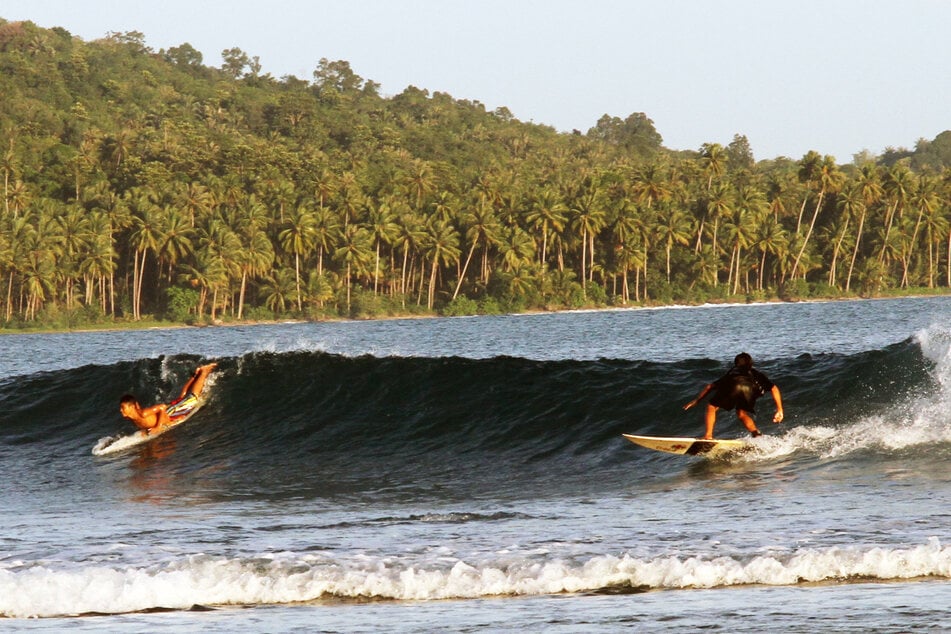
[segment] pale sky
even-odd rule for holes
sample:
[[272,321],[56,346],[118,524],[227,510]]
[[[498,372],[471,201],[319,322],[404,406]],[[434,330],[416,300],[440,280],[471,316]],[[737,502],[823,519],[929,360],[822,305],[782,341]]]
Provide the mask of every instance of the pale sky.
[[603,113],[622,118],[639,111],[651,118],[668,149],[697,149],[705,142],[728,144],[736,133],[747,135],[757,160],[784,155],[799,160],[809,149],[834,156],[839,163],[851,162],[853,154],[866,149],[877,155],[889,146],[912,148],[919,138],[931,139],[951,125],[951,0],[423,0],[0,0],[0,19],[32,21],[45,28],[60,26],[88,42],[112,32],[140,31],[154,51],[187,43],[203,53],[205,65],[220,67],[222,50],[235,47],[261,59],[262,71],[278,78],[289,74],[310,81],[320,59],[347,60],[356,74],[380,84],[383,95],[396,95],[409,85],[483,103],[490,110],[504,105],[520,120],[550,125],[560,131],[589,130]]

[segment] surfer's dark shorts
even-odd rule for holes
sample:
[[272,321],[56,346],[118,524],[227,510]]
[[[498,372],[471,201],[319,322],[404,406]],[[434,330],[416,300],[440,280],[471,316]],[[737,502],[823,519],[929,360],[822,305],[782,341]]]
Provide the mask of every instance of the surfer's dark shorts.
[[709,402],[716,407],[729,411],[735,409],[742,410],[752,414],[754,413],[756,396],[755,389],[750,385],[743,382],[733,382],[732,385],[725,385],[715,393]]

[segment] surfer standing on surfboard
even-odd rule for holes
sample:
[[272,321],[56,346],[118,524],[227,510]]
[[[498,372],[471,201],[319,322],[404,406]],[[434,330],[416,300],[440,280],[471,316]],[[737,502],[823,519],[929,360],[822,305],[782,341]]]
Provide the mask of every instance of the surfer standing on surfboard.
[[168,404],[158,404],[144,408],[140,405],[135,397],[129,394],[124,395],[120,400],[120,412],[124,417],[129,419],[147,434],[153,430],[168,425],[175,419],[185,415],[194,408],[204,388],[207,377],[216,367],[218,363],[211,363],[199,367],[183,387],[178,399]]
[[715,392],[707,405],[705,415],[706,433],[703,439],[713,439],[713,435],[717,412],[720,407],[726,410],[736,409],[737,417],[754,438],[761,435],[753,418],[755,401],[769,390],[776,405],[776,411],[772,422],[779,423],[783,421],[784,415],[780,390],[766,375],[754,368],[752,358],[748,353],[742,352],[735,357],[733,368],[714,382],[707,385],[695,399],[683,406],[683,410],[688,410],[698,403],[710,392]]

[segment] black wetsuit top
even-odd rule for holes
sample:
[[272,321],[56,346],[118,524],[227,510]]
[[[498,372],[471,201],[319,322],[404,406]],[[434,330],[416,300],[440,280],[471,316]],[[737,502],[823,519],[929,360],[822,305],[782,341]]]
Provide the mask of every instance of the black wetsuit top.
[[714,394],[710,399],[710,403],[720,408],[727,410],[738,409],[753,413],[756,399],[772,389],[774,385],[766,375],[753,368],[743,368],[735,367],[713,383]]

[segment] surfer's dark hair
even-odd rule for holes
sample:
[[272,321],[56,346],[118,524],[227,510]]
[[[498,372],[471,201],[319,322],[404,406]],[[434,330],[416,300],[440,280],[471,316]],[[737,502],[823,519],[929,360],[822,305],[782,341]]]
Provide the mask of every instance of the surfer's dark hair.
[[124,394],[120,399],[120,405],[131,403],[137,403],[137,399],[133,395],[129,394]]
[[752,356],[745,352],[742,352],[735,356],[734,362],[734,366],[741,368],[750,368],[753,364]]

